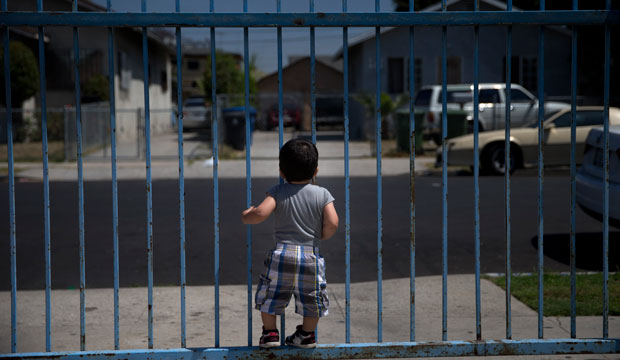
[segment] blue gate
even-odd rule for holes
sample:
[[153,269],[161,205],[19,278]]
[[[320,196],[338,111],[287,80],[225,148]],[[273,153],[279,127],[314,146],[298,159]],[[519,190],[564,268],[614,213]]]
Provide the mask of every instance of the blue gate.
[[[247,12],[247,0],[243,1],[244,13],[215,13],[213,0],[210,1],[210,13],[180,13],[180,0],[175,0],[176,13],[147,13],[147,0],[141,0],[142,13],[111,13],[111,0],[107,0],[107,12],[79,12],[77,0],[73,1],[73,12],[43,12],[43,0],[37,0],[37,12],[8,12],[7,0],[2,0],[0,23],[4,30],[4,69],[7,107],[7,134],[12,134],[10,71],[9,56],[9,27],[29,26],[38,28],[41,108],[42,105],[45,247],[46,250],[46,353],[18,353],[17,325],[16,270],[15,183],[14,184],[13,139],[8,135],[9,192],[11,275],[11,352],[0,358],[61,358],[78,359],[90,355],[109,359],[175,359],[213,358],[213,359],[273,358],[310,359],[465,356],[465,355],[529,355],[529,354],[616,353],[620,351],[620,339],[608,337],[609,292],[608,292],[608,259],[609,259],[609,88],[610,88],[610,26],[620,24],[620,12],[611,10],[611,0],[606,0],[606,10],[578,10],[578,0],[573,0],[572,11],[546,11],[544,0],[541,0],[539,11],[512,11],[512,1],[508,0],[506,11],[480,11],[478,0],[475,0],[474,12],[447,12],[447,0],[441,0],[441,12],[414,12],[414,0],[409,1],[409,13],[380,13],[380,0],[375,1],[375,13],[347,13],[347,0],[342,1],[342,13],[315,13],[314,0],[309,0],[309,13],[281,13],[281,0],[277,0],[277,13],[257,14]],[[282,27],[304,27],[310,29],[312,141],[316,142],[315,27],[343,27],[343,59],[344,57],[346,344],[320,345],[314,350],[299,350],[285,346],[268,352],[252,347],[252,231],[247,225],[248,347],[220,348],[219,279],[219,258],[218,128],[215,61],[212,61],[213,178],[214,178],[215,343],[213,348],[186,348],[185,284],[185,210],[184,198],[182,66],[177,66],[181,300],[181,349],[153,349],[153,237],[152,237],[151,134],[150,133],[148,28],[176,27],[176,64],[182,64],[181,32],[185,26],[211,28],[211,54],[216,54],[215,30],[218,27],[242,27],[244,29],[245,109],[246,139],[250,139],[248,28],[269,27],[277,29],[279,145],[283,146]],[[348,27],[375,27],[376,64],[381,64],[381,27],[404,27],[409,29],[409,149],[415,149],[414,94],[416,81],[413,40],[416,26],[439,26],[442,30],[442,143],[443,242],[442,342],[415,342],[415,152],[410,150],[410,342],[383,343],[382,278],[382,130],[381,109],[375,111],[377,193],[377,343],[350,343],[349,54],[348,54]],[[505,141],[506,338],[502,340],[482,340],[480,308],[479,117],[479,26],[506,25],[506,86],[507,92],[505,137],[510,138],[510,87],[511,87],[512,25],[525,24],[539,27],[538,64],[544,64],[545,25],[572,25],[572,151],[571,151],[571,339],[543,339],[543,126],[544,119],[545,66],[538,66],[538,339],[511,340],[510,141]],[[108,27],[114,242],[114,351],[85,351],[84,195],[83,194],[78,27]],[[80,240],[80,352],[51,352],[50,200],[49,195],[44,26],[73,27],[77,135],[78,134],[79,240]],[[144,69],[147,219],[148,220],[148,350],[119,350],[118,188],[117,187],[114,28],[134,27],[142,29],[143,70]],[[601,54],[604,68],[603,331],[599,339],[576,339],[575,176],[576,79],[577,79],[577,25],[597,25],[605,28],[604,54]],[[447,197],[447,26],[474,26],[474,193],[475,193],[476,341],[447,341],[447,261],[448,229]],[[246,146],[246,205],[251,206],[251,147]],[[376,103],[381,103],[381,66],[376,66]]]

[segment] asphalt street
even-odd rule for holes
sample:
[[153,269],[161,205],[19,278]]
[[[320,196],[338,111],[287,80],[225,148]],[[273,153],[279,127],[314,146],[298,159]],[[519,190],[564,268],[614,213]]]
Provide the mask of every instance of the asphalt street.
[[[185,192],[187,285],[209,285],[214,283],[213,179],[185,179]],[[79,288],[79,253],[77,183],[69,181],[50,182],[51,206],[51,239],[52,287],[56,289]],[[144,180],[119,180],[119,225],[120,285],[126,287],[147,285],[147,234],[146,189]],[[112,209],[111,185],[109,181],[86,181],[85,186],[85,248],[86,282],[88,288],[109,288],[113,286]],[[17,281],[19,289],[43,289],[45,282],[44,239],[41,181],[16,183],[17,213]],[[409,277],[410,245],[409,178],[405,175],[383,177],[382,250],[384,279]],[[374,281],[377,276],[377,185],[375,177],[352,177],[351,182],[351,278],[353,282]],[[177,285],[180,278],[180,258],[178,180],[155,180],[153,184],[154,285]],[[219,230],[220,252],[220,280],[222,284],[247,284],[246,227],[240,223],[240,213],[245,205],[245,179],[220,179],[220,218]],[[442,273],[442,203],[441,176],[416,177],[416,224],[415,228],[416,276],[437,275]],[[473,180],[471,176],[451,176],[449,180],[448,233],[448,274],[472,274],[475,265]],[[537,265],[537,177],[527,175],[513,177],[511,189],[511,263],[513,272],[534,272]],[[545,176],[544,209],[544,268],[555,271],[569,271],[570,191],[569,176]],[[504,177],[480,177],[481,272],[505,272]],[[343,178],[319,177],[319,184],[326,187],[334,194],[341,223],[336,237],[322,243],[322,252],[328,264],[327,277],[330,282],[345,282],[345,191]],[[602,264],[602,224],[577,209],[577,264],[580,271],[600,271]],[[253,281],[257,281],[265,253],[272,245],[270,220],[252,227],[252,253]],[[9,243],[7,235],[0,250],[2,280],[0,290],[10,290]],[[610,271],[620,268],[620,230],[610,228]],[[276,179],[258,178],[252,184],[254,203],[259,202]],[[1,209],[0,228],[9,229],[8,206]],[[0,203],[8,204],[8,184],[0,185]]]

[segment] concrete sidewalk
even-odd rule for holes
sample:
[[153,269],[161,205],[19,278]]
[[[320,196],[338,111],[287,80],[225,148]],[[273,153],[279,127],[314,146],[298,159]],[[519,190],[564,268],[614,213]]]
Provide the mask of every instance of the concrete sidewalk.
[[[253,178],[278,177],[278,132],[255,132],[251,149],[251,173]],[[158,180],[179,178],[177,134],[164,134],[152,138],[152,179]],[[318,177],[344,177],[344,146],[340,135],[336,133],[325,133],[317,142],[320,156]],[[204,141],[198,145],[184,142],[184,175],[186,179],[213,178],[213,161],[211,157],[210,143]],[[370,142],[353,142],[349,143],[350,176],[376,176],[376,159],[374,155],[374,145]],[[112,180],[111,160],[100,157],[94,158],[86,156],[84,160],[84,179],[87,181]],[[146,179],[146,171],[145,160],[118,160],[117,167],[117,176],[119,180]],[[219,178],[246,178],[246,166],[244,154],[240,153],[241,159],[219,161],[218,174]],[[77,181],[77,162],[49,163],[49,173],[50,181]],[[409,158],[384,158],[382,160],[382,174],[387,176],[409,174]],[[15,163],[16,175],[22,181],[43,180],[42,163]],[[417,157],[415,164],[417,174],[427,174],[434,166],[434,158],[428,157]],[[301,134],[286,131],[284,141]]]
[[[475,340],[475,288],[473,275],[453,275],[448,277],[448,340]],[[186,289],[187,347],[209,347],[214,345],[214,286],[191,286]],[[52,295],[52,351],[78,350],[80,338],[79,290],[53,290]],[[147,347],[147,288],[120,288],[120,348],[125,349],[142,349]],[[87,350],[113,349],[113,289],[86,289],[86,338]],[[220,286],[220,312],[221,346],[247,346],[247,287],[243,285]],[[409,278],[383,281],[383,342],[409,341]],[[18,291],[18,348],[20,352],[45,351],[45,334],[44,291]],[[441,341],[441,276],[416,278],[416,341]],[[180,291],[178,287],[156,287],[154,291],[154,348],[180,348]],[[377,330],[377,299],[376,282],[351,284],[351,342],[376,342]],[[487,280],[481,280],[482,327],[483,339],[505,339],[505,292]],[[345,284],[329,284],[330,314],[319,322],[319,343],[345,343]],[[514,298],[512,302],[512,339],[537,338],[537,313]],[[0,353],[8,353],[10,349],[10,292],[1,292],[0,297]],[[570,338],[570,318],[546,318],[544,322],[545,339]],[[602,333],[602,321],[600,317],[578,317],[577,322],[577,334],[579,338],[600,337]],[[558,356],[535,357],[547,359],[618,359],[620,354],[608,355]],[[294,307],[291,303],[287,310],[287,335],[300,321],[300,317],[293,313]],[[253,345],[257,345],[260,329],[260,316],[256,310],[252,310]],[[620,317],[611,317],[609,323],[609,337],[620,337]],[[503,359],[517,357],[497,357]]]

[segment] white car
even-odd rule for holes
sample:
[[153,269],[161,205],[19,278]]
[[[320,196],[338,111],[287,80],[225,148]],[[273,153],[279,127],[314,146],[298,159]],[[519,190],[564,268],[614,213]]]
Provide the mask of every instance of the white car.
[[[550,166],[570,165],[571,129],[571,122],[572,114],[570,108],[560,111],[546,119],[543,124],[544,158],[544,166]],[[536,123],[524,128],[511,129],[510,136],[510,150],[511,172],[518,168],[536,166],[538,162],[538,127]],[[479,148],[481,169],[489,173],[500,174],[505,173],[505,130],[479,132]],[[576,128],[576,164],[581,164],[583,156],[587,134],[592,128],[603,124],[603,107],[588,107],[577,107]],[[473,146],[474,134],[468,134],[447,140],[448,154],[448,165],[465,166],[473,166]],[[620,109],[613,107],[609,109],[610,125],[620,125]],[[441,164],[441,147],[437,152],[438,157],[437,162]]]
[[205,99],[202,97],[190,97],[184,101],[183,108],[183,130],[203,128],[209,129],[211,125],[211,108],[205,105]]
[[[506,100],[505,83],[480,83],[479,88],[479,127],[480,131],[503,129],[505,125],[505,104]],[[434,140],[439,146],[441,139],[442,85],[433,85],[423,87],[417,94],[415,100],[416,111],[426,111],[424,122],[424,138]],[[538,111],[538,99],[526,89],[517,84],[511,84],[511,127],[524,127],[537,121]],[[469,128],[473,130],[473,85],[468,84],[460,85],[447,85],[447,110],[459,109],[468,112]],[[546,101],[545,106],[545,118],[563,109],[571,108],[568,103]]]
[[[590,131],[587,138],[583,164],[578,171],[576,179],[577,193],[576,191],[577,202],[586,213],[602,221],[603,213],[604,179],[604,151],[605,141],[603,127],[596,127]],[[611,225],[620,228],[620,126],[610,126],[609,135],[609,220]]]

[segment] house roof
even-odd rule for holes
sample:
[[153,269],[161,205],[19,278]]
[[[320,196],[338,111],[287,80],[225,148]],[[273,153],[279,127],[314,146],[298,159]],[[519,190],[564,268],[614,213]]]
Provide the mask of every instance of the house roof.
[[[169,30],[161,28],[150,28],[147,34],[150,39],[162,45],[166,48],[168,48],[172,53],[176,40],[173,35]],[[95,12],[106,12],[107,8],[98,4],[91,0],[79,0],[78,2],[79,10],[83,10]],[[136,31],[140,32],[142,30],[138,28],[132,28]],[[73,0],[65,0],[65,2],[73,3]]]
[[[319,63],[333,70],[338,72],[342,72],[342,67],[343,65],[341,60],[335,60],[335,58],[330,56],[316,56],[315,59],[316,63]],[[289,57],[289,64],[282,69],[283,71],[288,68],[301,62],[310,59],[310,56],[293,55]],[[258,80],[259,82],[270,77],[275,76],[279,73],[276,71],[266,75],[262,77]]]
[[[349,41],[348,46],[350,48],[354,47],[366,41],[375,37],[376,33],[374,29],[373,30],[360,34],[354,37]],[[499,0],[478,0],[481,2],[496,8],[499,10],[507,10],[507,3]],[[424,12],[441,11],[442,5],[440,1],[419,11]],[[548,27],[564,34],[569,35],[570,33],[558,26],[550,26]],[[380,33],[382,34],[397,29],[397,27],[381,27]],[[446,0],[446,9],[448,7],[464,0]],[[334,59],[342,58],[342,47],[334,54]],[[522,11],[522,9],[513,6],[513,11]]]

